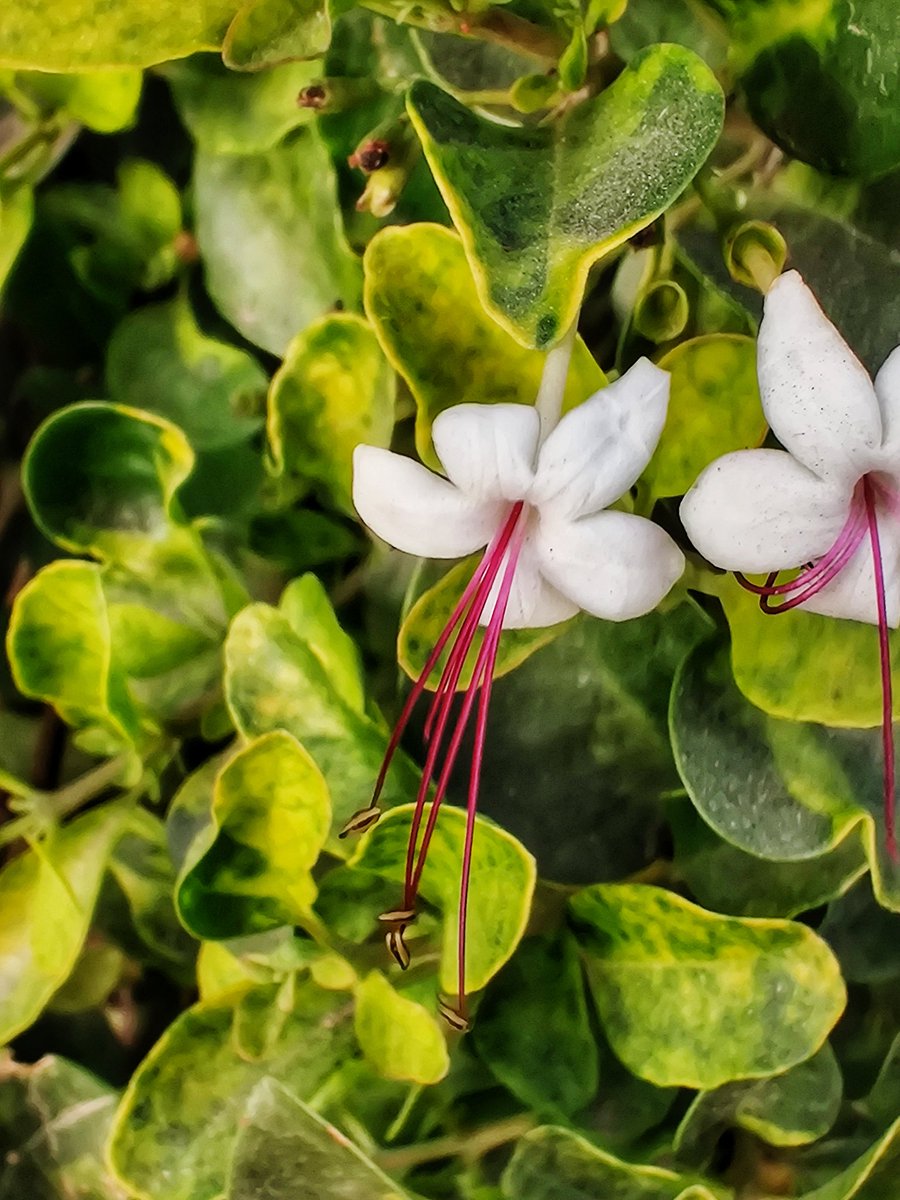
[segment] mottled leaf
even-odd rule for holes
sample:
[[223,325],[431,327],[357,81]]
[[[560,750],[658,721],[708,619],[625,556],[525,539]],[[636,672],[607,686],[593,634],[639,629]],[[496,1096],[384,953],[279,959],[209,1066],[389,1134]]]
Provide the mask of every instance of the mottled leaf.
[[665,427],[655,451],[640,481],[656,497],[683,495],[695,481],[701,470],[716,458],[731,451],[760,445],[768,429],[762,411],[756,374],[756,345],[753,339],[735,334],[713,334],[683,342],[658,360],[658,365],[671,373],[670,397]]
[[213,939],[237,937],[287,925],[303,924],[317,893],[311,873],[328,834],[331,816],[327,787],[320,771],[301,745],[286,732],[274,732],[257,738],[231,758],[215,779],[212,809],[213,827],[193,850],[182,872],[176,894],[179,911],[187,927],[199,937]]
[[115,330],[107,349],[106,378],[111,396],[121,404],[158,414],[180,428],[196,449],[213,450],[250,438],[263,422],[263,400],[269,380],[259,364],[249,353],[203,334],[185,298],[180,298],[166,303],[144,307],[129,315]]
[[444,1035],[435,1017],[421,1004],[397,991],[379,971],[372,971],[355,989],[355,1027],[356,1035],[365,1056],[382,1077],[426,1085],[438,1083],[448,1072],[449,1060]]
[[[477,818],[472,857],[467,930],[466,991],[480,991],[510,957],[523,934],[528,919],[536,877],[534,859],[512,836],[483,818]],[[420,891],[423,898],[441,911],[444,927],[441,950],[440,989],[451,995],[456,995],[460,872],[467,814],[458,808],[444,807],[439,816],[422,875]],[[387,812],[362,843],[351,864],[402,884],[413,806],[409,805]]]
[[735,1079],[758,1078],[788,1069],[818,1050],[843,1010],[846,996],[838,965],[825,943],[805,926],[785,921],[731,918],[709,913],[674,894],[653,887],[625,884],[596,886],[579,891],[569,904],[598,1010],[611,1046],[632,1072],[661,1086],[686,1086],[709,1089]]
[[258,1027],[266,1004],[271,1008],[279,994],[276,987],[234,992],[187,1010],[171,1024],[132,1077],[117,1115],[109,1150],[112,1167],[125,1186],[144,1200],[217,1200],[225,1190],[230,1150],[238,1135],[248,1098],[259,1081],[270,1075],[286,1084],[298,1096],[310,1098],[337,1064],[353,1052],[352,1023],[338,1011],[346,1003],[341,993],[329,993],[308,982],[297,982],[293,1010],[280,1014],[280,1030],[261,1057],[247,1058],[235,1040],[237,1004],[255,997]]
[[394,376],[368,323],[351,314],[336,314],[323,318],[299,334],[287,348],[283,365],[273,379],[268,402],[268,437],[275,473],[288,487],[288,493],[305,490],[311,484],[337,507],[352,515],[352,453],[359,443],[388,447],[394,424]]
[[722,91],[704,63],[691,52],[671,45],[654,47],[637,56],[613,84],[597,98],[575,107],[564,121],[541,127],[511,128],[483,120],[429,82],[415,83],[408,97],[409,110],[438,183],[460,231],[485,308],[525,345],[547,347],[564,335],[576,316],[590,265],[650,223],[685,188],[710,152],[721,128],[723,109]]
[[316,576],[308,573],[292,581],[285,589],[279,601],[279,610],[288,621],[295,632],[309,647],[322,665],[334,690],[351,709],[360,713],[365,709],[364,683],[359,651],[354,641],[341,627],[324,587]]
[[[440,467],[431,443],[431,423],[442,410],[460,403],[534,403],[546,357],[538,351],[525,349],[484,310],[460,238],[438,224],[418,223],[410,226],[385,228],[369,243],[364,260],[366,311],[388,358],[410,387],[416,402],[416,449],[428,466]],[[579,337],[574,350],[563,402],[564,411],[572,408],[603,386],[606,378]]]
[[108,805],[90,812],[55,830],[4,866],[0,875],[0,1039],[4,1044],[31,1024],[72,970],[84,943],[107,860],[124,821],[122,808]]

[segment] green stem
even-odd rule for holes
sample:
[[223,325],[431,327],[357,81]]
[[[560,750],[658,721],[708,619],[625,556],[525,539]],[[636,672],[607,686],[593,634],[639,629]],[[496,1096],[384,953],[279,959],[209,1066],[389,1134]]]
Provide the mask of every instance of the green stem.
[[447,1158],[460,1158],[467,1162],[474,1162],[492,1150],[525,1135],[538,1124],[537,1119],[530,1114],[522,1114],[475,1129],[388,1151],[383,1151],[376,1155],[376,1163],[386,1171],[403,1172],[423,1164]]
[[18,818],[0,827],[0,847],[34,831],[36,824],[40,828],[60,821],[103,792],[117,781],[128,761],[127,755],[120,755],[101,764],[64,787],[52,792],[46,792],[32,788],[8,772],[0,769],[0,787],[24,801],[28,811]]
[[549,350],[545,359],[541,381],[535,403],[541,422],[541,441],[545,439],[557,424],[560,418],[569,366],[577,332],[577,317],[560,341]]

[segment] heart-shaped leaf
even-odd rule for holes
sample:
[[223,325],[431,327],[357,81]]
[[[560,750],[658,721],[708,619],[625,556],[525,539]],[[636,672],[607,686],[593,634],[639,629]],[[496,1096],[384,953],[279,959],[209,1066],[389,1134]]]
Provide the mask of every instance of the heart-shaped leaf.
[[[534,859],[514,837],[485,819],[477,817],[471,865],[466,956],[466,991],[481,990],[513,953],[524,932],[529,915],[536,878]],[[421,896],[441,910],[444,927],[440,967],[440,988],[447,993],[456,995],[460,875],[467,815],[460,809],[445,806],[439,815],[421,879]],[[402,884],[413,806],[406,805],[386,813],[364,840],[351,864]]]
[[710,913],[672,893],[642,885],[596,885],[575,894],[569,906],[583,950],[588,976],[605,1032],[615,1053],[632,1072],[661,1086],[686,1086],[709,1090],[731,1080],[765,1077],[805,1060],[820,1047],[844,1009],[846,994],[838,965],[827,945],[805,926],[786,921],[731,918]]
[[656,46],[635,57],[618,79],[596,99],[575,107],[563,120],[542,127],[512,128],[482,119],[431,83],[417,82],[410,91],[407,105],[433,172],[463,241],[486,310],[526,346],[548,347],[564,335],[576,318],[590,265],[652,222],[690,182],[716,142],[723,119],[723,96],[714,76],[697,56],[680,46]]
[[308,916],[317,891],[310,873],[326,840],[331,823],[330,801],[325,780],[309,755],[289,733],[275,732],[257,738],[231,758],[215,779],[212,809],[213,827],[189,857],[182,872],[176,895],[180,915],[189,929],[199,937],[211,939],[234,938],[283,926],[301,924]]
[[335,314],[322,319],[302,332],[287,348],[283,365],[273,379],[268,403],[268,437],[275,471],[288,496],[312,485],[329,501],[352,515],[352,453],[358,443],[388,447],[394,424],[395,377],[381,351],[371,326],[353,314]]
[[[485,312],[460,238],[442,226],[419,222],[405,227],[386,227],[369,244],[364,259],[366,312],[391,363],[406,381],[416,401],[416,448],[423,463],[440,470],[431,441],[431,426],[438,413],[459,403],[534,403],[546,357],[541,352],[523,348],[508,332]],[[565,412],[604,386],[606,378],[579,337],[574,349],[563,401]]]

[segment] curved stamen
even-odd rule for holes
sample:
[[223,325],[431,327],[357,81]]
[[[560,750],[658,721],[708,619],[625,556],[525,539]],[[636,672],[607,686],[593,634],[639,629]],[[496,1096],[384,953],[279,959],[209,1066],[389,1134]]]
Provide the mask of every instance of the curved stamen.
[[893,861],[898,859],[895,831],[894,811],[895,807],[895,758],[893,734],[893,713],[892,678],[888,618],[883,564],[873,490],[868,480],[864,480],[865,506],[872,554],[877,606],[882,692],[882,742],[884,765],[883,790],[886,846]]
[[[505,555],[524,506],[521,501],[513,507],[498,536],[483,559],[484,571],[479,573],[479,582],[472,596],[463,624],[441,676],[441,686],[433,699],[429,717],[437,714],[437,724],[429,741],[429,747],[417,796],[408,843],[404,883],[404,907],[414,907],[417,887],[413,871],[419,832],[429,789],[451,711],[456,687],[482,613],[487,602],[495,580],[502,567]],[[440,802],[439,795],[433,802],[428,826],[432,828]],[[430,837],[427,826],[422,852],[426,852]]]

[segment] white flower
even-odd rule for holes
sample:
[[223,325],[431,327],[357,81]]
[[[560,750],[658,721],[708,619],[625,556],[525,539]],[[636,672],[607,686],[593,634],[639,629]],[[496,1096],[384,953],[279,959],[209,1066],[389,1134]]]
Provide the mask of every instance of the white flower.
[[681,516],[692,542],[707,559],[726,570],[747,573],[771,573],[815,563],[796,584],[763,589],[766,595],[780,594],[808,611],[877,624],[881,574],[888,624],[900,624],[900,346],[891,353],[874,382],[826,316],[796,271],[780,276],[767,294],[758,347],[758,372],[764,410],[770,427],[784,448],[738,451],[721,457],[705,469],[681,504]]
[[[447,477],[439,476],[406,457],[364,444],[355,450],[353,499],[360,516],[375,534],[406,553],[436,558],[458,558],[485,547],[505,523],[514,504],[524,501],[522,537],[502,626],[509,629],[550,626],[584,610],[603,619],[619,621],[644,614],[656,606],[683,572],[684,557],[667,534],[649,520],[621,511],[604,511],[627,491],[646,467],[664,427],[670,377],[643,358],[618,380],[563,417],[541,445],[539,415],[533,407],[518,404],[460,405],[440,413],[433,425],[434,446]],[[489,601],[480,620],[486,624],[494,608]]]

